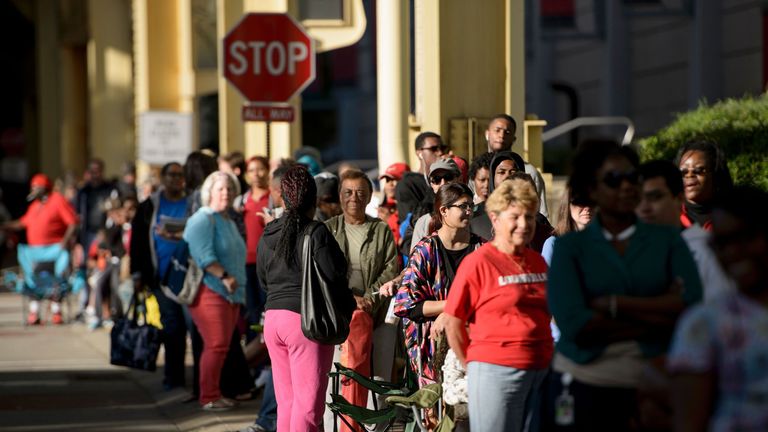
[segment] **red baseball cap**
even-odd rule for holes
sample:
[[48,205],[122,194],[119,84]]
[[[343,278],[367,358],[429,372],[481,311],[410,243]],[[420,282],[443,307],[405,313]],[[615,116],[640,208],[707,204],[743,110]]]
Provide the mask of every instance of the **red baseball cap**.
[[52,188],[52,184],[49,178],[44,174],[37,174],[32,177],[30,184],[31,188],[38,187],[42,187],[49,192]]
[[466,184],[468,180],[468,165],[466,161],[462,158],[454,155],[451,158],[456,164],[459,169],[460,175],[460,181]]
[[402,178],[405,172],[410,172],[410,167],[405,163],[399,162],[393,164],[386,168],[385,172],[379,176],[380,179],[385,177],[400,181]]

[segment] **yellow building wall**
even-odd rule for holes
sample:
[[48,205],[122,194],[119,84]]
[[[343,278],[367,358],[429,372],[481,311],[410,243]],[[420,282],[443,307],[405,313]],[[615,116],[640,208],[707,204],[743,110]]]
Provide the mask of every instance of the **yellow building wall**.
[[135,161],[133,105],[132,46],[131,31],[131,4],[129,0],[88,0],[88,19],[90,34],[87,49],[89,108],[89,155],[104,159],[107,175],[119,175],[121,165],[126,161]]
[[[524,115],[524,0],[501,0],[470,2],[459,0],[417,0],[414,7],[415,21],[415,111],[411,117],[409,134],[410,162],[412,166],[418,165],[412,144],[418,133],[431,131],[441,134],[448,141],[449,124],[452,119],[487,118],[502,112],[511,114],[518,121],[517,142],[523,142],[522,123]],[[457,147],[453,150],[459,155],[467,156],[467,149]]]

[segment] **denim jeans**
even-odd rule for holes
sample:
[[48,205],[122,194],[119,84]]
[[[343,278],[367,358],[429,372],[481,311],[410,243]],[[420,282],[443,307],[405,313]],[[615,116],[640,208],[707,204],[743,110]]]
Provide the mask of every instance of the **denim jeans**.
[[537,370],[531,369],[520,369],[473,361],[468,364],[467,370],[468,390],[468,401],[470,428],[473,432],[517,432],[521,431],[532,432],[538,431],[542,388],[548,369]]
[[264,370],[268,375],[264,390],[260,409],[255,423],[268,431],[272,432],[276,431],[277,425],[277,403],[274,390],[274,383],[272,377],[272,371],[270,367]]

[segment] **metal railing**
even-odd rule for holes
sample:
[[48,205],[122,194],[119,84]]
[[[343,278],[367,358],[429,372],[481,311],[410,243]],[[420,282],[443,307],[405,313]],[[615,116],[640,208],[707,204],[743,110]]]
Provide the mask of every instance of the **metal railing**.
[[633,123],[628,117],[618,117],[607,116],[603,117],[579,117],[564,123],[542,133],[542,142],[546,142],[556,138],[577,128],[587,126],[601,126],[624,125],[627,129],[622,140],[622,145],[627,145],[631,143],[635,133],[635,128]]

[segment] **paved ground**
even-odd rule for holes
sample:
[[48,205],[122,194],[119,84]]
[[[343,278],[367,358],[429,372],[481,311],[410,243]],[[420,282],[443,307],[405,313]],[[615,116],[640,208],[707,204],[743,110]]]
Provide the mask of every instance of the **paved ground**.
[[201,411],[196,403],[181,403],[188,393],[181,390],[163,391],[161,384],[162,372],[149,373],[109,365],[109,335],[106,330],[88,331],[83,324],[26,327],[22,325],[21,298],[15,294],[0,291],[0,431],[225,431],[236,430],[250,424],[258,411],[259,401],[247,401],[233,411],[215,414]]

